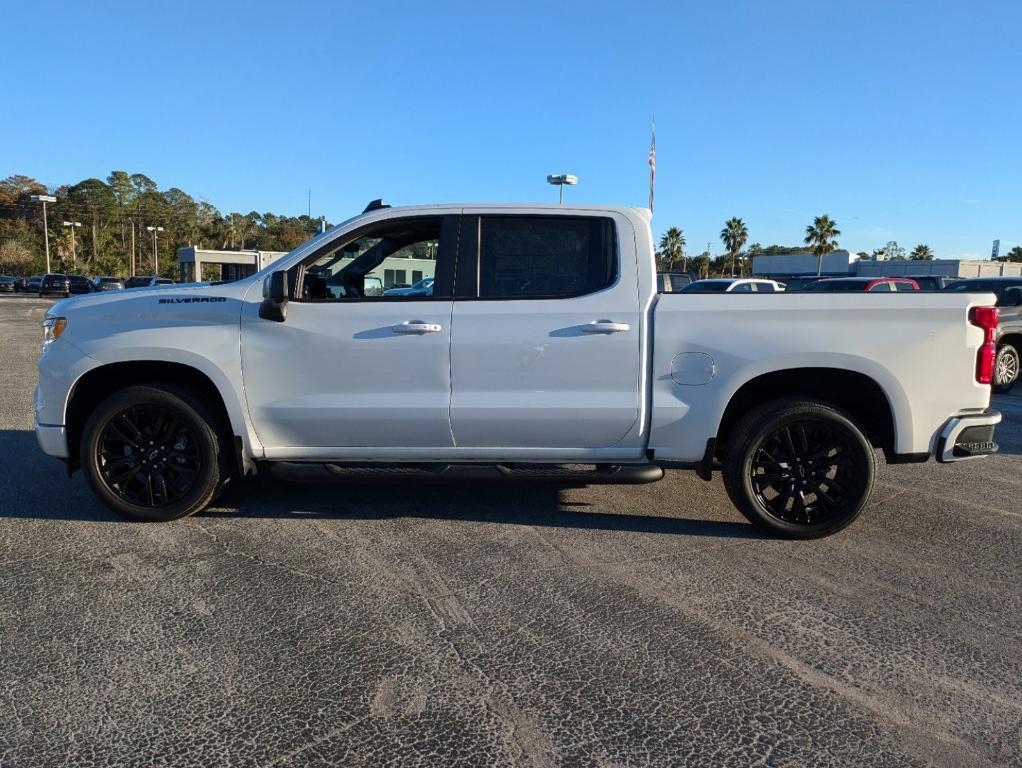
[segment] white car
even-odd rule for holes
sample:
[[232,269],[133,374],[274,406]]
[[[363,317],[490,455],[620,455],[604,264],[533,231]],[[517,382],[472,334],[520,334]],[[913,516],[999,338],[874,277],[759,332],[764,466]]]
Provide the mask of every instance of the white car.
[[680,288],[678,292],[695,293],[768,293],[784,292],[785,288],[783,284],[772,280],[752,278],[713,278],[698,280]]
[[[508,478],[542,476],[579,482],[638,483],[660,479],[663,461],[691,463],[706,480],[719,465],[731,500],[752,522],[775,535],[808,538],[834,533],[857,517],[871,495],[878,447],[890,462],[953,461],[994,453],[993,431],[1001,416],[989,408],[997,315],[992,294],[930,293],[795,294],[728,299],[686,292],[658,294],[648,210],[618,207],[463,205],[387,208],[374,207],[303,245],[255,275],[232,283],[99,293],[57,302],[46,315],[35,403],[36,433],[43,451],[83,471],[97,496],[115,511],[137,520],[171,520],[207,507],[226,483],[274,462],[315,463],[400,471],[496,465]],[[388,257],[398,258],[424,243],[438,243],[431,296],[367,296],[366,276]]]

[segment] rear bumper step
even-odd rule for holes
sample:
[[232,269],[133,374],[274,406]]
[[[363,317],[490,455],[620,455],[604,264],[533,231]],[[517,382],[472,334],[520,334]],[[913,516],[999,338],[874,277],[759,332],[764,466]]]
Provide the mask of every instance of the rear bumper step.
[[654,464],[600,465],[476,464],[457,464],[359,463],[355,464],[274,462],[270,471],[277,478],[295,482],[331,482],[359,479],[407,477],[480,480],[495,480],[502,479],[590,484],[642,484],[655,482],[663,478],[663,468]]
[[937,460],[945,463],[980,457],[996,453],[999,447],[994,440],[994,427],[1003,420],[1001,413],[993,409],[988,409],[980,414],[972,414],[956,417],[948,421],[941,433],[937,449]]

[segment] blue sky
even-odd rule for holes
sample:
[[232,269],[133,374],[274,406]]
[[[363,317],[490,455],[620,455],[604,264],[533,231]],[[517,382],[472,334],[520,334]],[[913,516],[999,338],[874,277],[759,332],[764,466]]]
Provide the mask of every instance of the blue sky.
[[3,14],[6,68],[0,124],[0,176],[24,172],[52,186],[120,169],[148,174],[164,189],[175,185],[226,210],[303,213],[311,188],[313,213],[339,222],[379,195],[393,203],[556,200],[556,190],[544,183],[547,172],[575,172],[581,183],[565,195],[572,202],[646,205],[650,116],[657,121],[656,234],[672,224],[684,228],[691,252],[722,249],[717,235],[728,216],[743,216],[752,242],[793,244],[816,213],[836,218],[844,247],[867,251],[894,239],[907,248],[926,241],[941,256],[988,256],[992,238],[1002,238],[1002,251],[1022,241],[1022,3],[889,0],[641,3],[557,2],[219,3],[202,3],[8,3]]

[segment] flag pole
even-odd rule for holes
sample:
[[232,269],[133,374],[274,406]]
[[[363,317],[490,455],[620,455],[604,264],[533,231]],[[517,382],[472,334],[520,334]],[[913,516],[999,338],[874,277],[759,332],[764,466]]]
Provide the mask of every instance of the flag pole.
[[648,161],[650,168],[649,195],[649,209],[652,216],[654,205],[655,164],[655,114],[652,121],[652,127],[651,144]]

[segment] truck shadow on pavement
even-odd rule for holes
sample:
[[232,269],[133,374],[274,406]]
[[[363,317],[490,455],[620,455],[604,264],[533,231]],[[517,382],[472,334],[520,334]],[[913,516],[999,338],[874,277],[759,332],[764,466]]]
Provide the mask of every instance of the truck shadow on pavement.
[[[411,519],[480,523],[728,538],[762,538],[763,534],[745,522],[606,512],[591,510],[590,502],[565,499],[565,492],[580,486],[553,482],[533,482],[521,480],[447,480],[423,478],[375,479],[350,479],[337,483],[299,484],[269,477],[261,477],[245,481],[227,492],[222,500],[229,508],[225,511],[213,509],[199,515],[217,517],[356,520],[361,521]],[[275,497],[280,503],[268,501]]]
[[[589,502],[565,499],[566,490],[579,487],[562,483],[495,480],[446,480],[426,478],[347,479],[343,482],[307,484],[261,476],[230,486],[212,508],[198,515],[213,518],[363,521],[398,519],[428,519],[527,526],[731,538],[760,538],[762,534],[745,522],[591,511]],[[42,454],[31,430],[0,430],[0,518],[130,523],[106,508],[95,498],[80,472],[68,479],[63,464]]]

